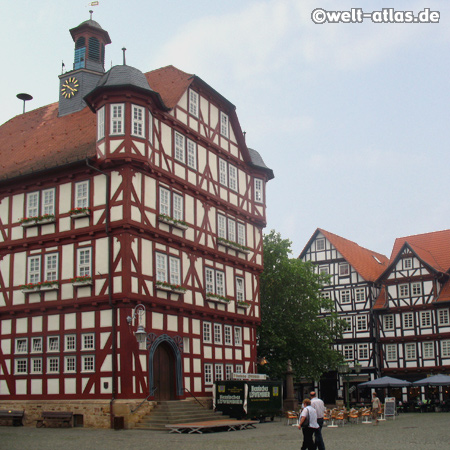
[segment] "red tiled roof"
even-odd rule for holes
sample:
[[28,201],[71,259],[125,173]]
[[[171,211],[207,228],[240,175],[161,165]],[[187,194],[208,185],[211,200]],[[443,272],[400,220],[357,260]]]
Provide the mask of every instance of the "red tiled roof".
[[320,231],[330,242],[350,265],[367,281],[375,281],[387,267],[389,261],[387,257],[383,255],[360,246],[356,243],[319,228],[317,231]]
[[154,70],[145,74],[146,77],[151,89],[159,93],[165,105],[170,108],[174,108],[179,101],[181,97],[193,81],[194,75],[186,73],[178,69],[171,65]]
[[450,268],[450,229],[441,231],[409,236],[396,239],[391,255],[390,264],[394,261],[405,243],[408,243],[411,248],[417,255],[422,260],[436,270],[442,272],[447,272]]
[[87,108],[75,113],[58,118],[58,103],[54,103],[15,117],[0,127],[0,180],[8,179],[38,171],[71,163],[95,155],[96,127],[96,116]]

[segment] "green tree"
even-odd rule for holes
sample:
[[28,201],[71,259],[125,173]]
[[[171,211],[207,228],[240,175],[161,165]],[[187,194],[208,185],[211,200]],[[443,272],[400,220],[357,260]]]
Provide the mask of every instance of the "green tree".
[[[320,294],[320,290],[329,277],[316,273],[313,265],[292,257],[291,242],[273,230],[264,237],[264,270],[260,278],[261,325],[258,329],[258,356],[266,358],[267,364],[261,367],[260,372],[268,373],[271,378],[283,378],[286,371],[287,361],[291,360],[296,376],[309,377],[317,379],[326,371],[336,368],[341,359],[340,354],[334,350],[332,344],[342,333],[344,322],[337,317],[332,300],[324,299]],[[324,318],[318,318],[322,308],[332,311]]]

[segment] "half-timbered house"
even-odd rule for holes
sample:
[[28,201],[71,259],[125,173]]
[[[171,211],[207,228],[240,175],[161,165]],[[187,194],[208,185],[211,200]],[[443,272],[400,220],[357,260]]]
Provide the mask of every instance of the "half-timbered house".
[[389,265],[379,278],[378,283],[383,286],[374,306],[374,310],[377,323],[382,369],[383,374],[414,381],[435,373],[450,373],[450,237],[450,230],[441,231],[399,238],[395,242],[392,252]]
[[[308,242],[300,255],[300,260],[313,262],[319,272],[330,276],[329,282],[322,290],[322,296],[333,300],[336,311],[341,319],[347,321],[347,326],[343,333],[342,338],[336,341],[335,348],[341,352],[346,362],[352,367],[356,364],[361,364],[361,374],[353,374],[349,377],[340,375],[335,371],[324,374],[320,382],[320,389],[321,395],[326,403],[334,403],[336,399],[348,395],[343,389],[349,389],[353,392],[352,397],[356,399],[358,394],[355,387],[358,382],[366,381],[375,375],[379,366],[377,362],[377,348],[375,338],[375,324],[372,312],[373,305],[381,290],[375,282],[386,269],[388,265],[388,257],[364,248],[353,242],[322,229],[317,229]],[[326,315],[328,311],[321,311],[321,317]]]
[[[104,72],[105,48],[111,41],[107,32],[91,18],[70,31],[75,44],[74,69],[59,76],[59,101],[11,119],[0,128],[0,408],[24,409],[28,423],[37,417],[39,410],[61,408],[72,410],[82,417],[86,426],[110,426],[116,414],[133,422],[130,407],[144,400],[179,399],[210,396],[214,380],[229,378],[233,372],[256,372],[256,327],[260,321],[259,276],[262,270],[262,231],[266,222],[265,210],[266,184],[274,175],[257,152],[247,147],[237,116],[235,106],[200,78],[170,66],[144,73],[124,63]],[[144,345],[137,343],[135,331],[145,332]]]

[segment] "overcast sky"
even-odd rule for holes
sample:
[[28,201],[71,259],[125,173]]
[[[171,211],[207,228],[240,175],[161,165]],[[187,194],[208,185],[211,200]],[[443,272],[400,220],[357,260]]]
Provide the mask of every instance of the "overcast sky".
[[[362,246],[389,256],[396,237],[449,229],[450,188],[449,152],[450,140],[449,62],[450,52],[450,2],[446,1],[292,0],[190,0],[100,0],[98,7],[89,7],[88,1],[24,0],[2,0],[0,8],[0,36],[2,44],[2,69],[0,73],[0,124],[21,113],[23,105],[15,96],[20,92],[30,93],[34,98],[26,107],[31,110],[57,101],[62,60],[69,69],[73,62],[74,44],[68,30],[89,19],[89,8],[94,10],[94,18],[109,34],[113,43],[106,47],[107,68],[122,63],[122,46],[127,48],[127,63],[145,72],[171,64],[182,70],[199,76],[234,104],[249,147],[257,149],[276,176],[267,186],[268,230],[274,229],[293,242],[293,255],[298,256],[316,228],[320,227],[356,242]],[[418,13],[427,8],[440,12],[440,22],[428,24],[373,23],[368,18],[361,23],[314,25],[310,15],[315,8],[347,10],[360,7],[366,13],[379,10],[381,6]]]

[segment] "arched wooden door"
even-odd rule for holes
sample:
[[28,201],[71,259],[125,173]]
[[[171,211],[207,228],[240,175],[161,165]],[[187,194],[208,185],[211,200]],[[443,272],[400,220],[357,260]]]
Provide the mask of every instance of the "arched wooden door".
[[172,400],[176,398],[175,375],[175,357],[172,348],[165,342],[161,342],[157,347],[154,353],[153,360],[153,377],[155,392],[154,394],[157,401]]

